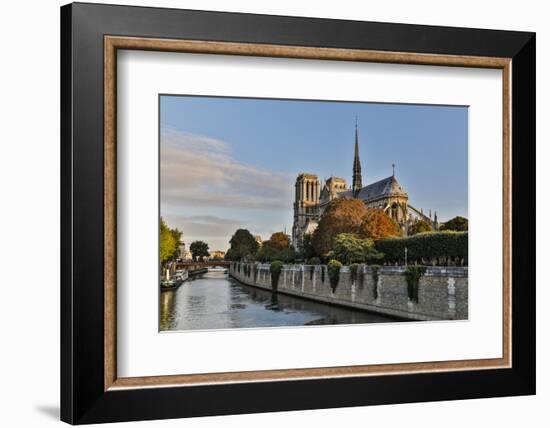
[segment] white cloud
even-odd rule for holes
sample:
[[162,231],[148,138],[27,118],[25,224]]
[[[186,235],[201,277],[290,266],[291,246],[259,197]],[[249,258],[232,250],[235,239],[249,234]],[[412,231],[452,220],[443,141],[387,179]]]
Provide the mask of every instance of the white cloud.
[[163,128],[161,134],[161,205],[175,211],[185,213],[186,207],[233,208],[244,209],[269,209],[290,210],[292,206],[292,178],[287,174],[266,170],[240,162],[232,157],[230,145],[223,141],[178,131],[171,128]]

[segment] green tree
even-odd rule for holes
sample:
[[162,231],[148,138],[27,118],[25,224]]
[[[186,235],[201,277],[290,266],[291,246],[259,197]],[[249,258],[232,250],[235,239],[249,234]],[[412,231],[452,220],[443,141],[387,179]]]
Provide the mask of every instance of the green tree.
[[253,258],[258,250],[259,245],[252,234],[247,229],[238,229],[229,241],[230,247],[225,256],[226,260],[239,261]]
[[353,234],[344,233],[336,236],[334,240],[334,248],[332,253],[335,259],[345,264],[358,263],[362,263],[368,261],[382,258],[382,254],[376,251],[374,247],[374,241],[371,239],[362,239]]
[[316,254],[312,244],[312,234],[308,233],[309,234],[305,234],[300,245],[298,257],[299,257],[304,260],[308,260],[316,256]]
[[178,249],[179,239],[177,242],[172,231],[167,225],[161,216],[160,223],[160,261],[162,266],[168,261],[174,257]]
[[419,233],[429,232],[433,230],[432,229],[430,225],[427,221],[421,220],[418,221],[414,223],[409,231],[409,235],[415,235]]
[[296,257],[296,253],[293,247],[290,246],[290,237],[282,232],[276,232],[271,235],[270,239],[264,242],[257,252],[257,259],[262,262],[269,262],[279,260],[289,263],[294,261]]
[[193,260],[197,262],[197,258],[200,262],[204,262],[204,257],[208,257],[209,255],[209,248],[208,244],[202,241],[196,241],[192,242],[189,248],[192,254]]
[[456,216],[445,223],[444,222],[440,228],[440,230],[456,231],[468,231],[468,219],[465,218],[460,216]]
[[160,221],[159,246],[160,246],[159,250],[161,266],[162,266],[167,262],[176,259],[179,255],[179,245],[182,236],[182,232],[176,228],[177,229],[170,229],[162,217],[161,217]]

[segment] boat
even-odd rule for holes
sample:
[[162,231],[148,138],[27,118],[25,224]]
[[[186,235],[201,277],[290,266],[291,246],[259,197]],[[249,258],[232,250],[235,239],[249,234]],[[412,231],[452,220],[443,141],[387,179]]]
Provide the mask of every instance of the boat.
[[181,270],[176,270],[172,276],[167,275],[167,277],[161,278],[160,284],[162,290],[171,290],[176,289],[184,283],[188,278],[188,272],[186,268]]

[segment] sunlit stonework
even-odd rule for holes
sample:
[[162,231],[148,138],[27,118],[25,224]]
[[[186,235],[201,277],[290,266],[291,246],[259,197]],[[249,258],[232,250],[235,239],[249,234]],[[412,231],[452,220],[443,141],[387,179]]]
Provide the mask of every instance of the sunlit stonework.
[[361,199],[368,208],[378,208],[384,210],[400,227],[404,235],[408,234],[409,228],[417,221],[424,220],[435,230],[440,229],[435,210],[432,218],[431,208],[427,216],[422,209],[418,209],[410,204],[408,194],[398,181],[395,175],[395,165],[391,176],[362,187],[362,177],[359,153],[359,137],[357,123],[355,129],[355,148],[352,179],[352,187],[348,186],[345,179],[332,176],[324,181],[322,185],[317,175],[309,173],[302,173],[298,175],[295,185],[294,219],[292,233],[292,241],[295,248],[299,247],[305,235],[314,232],[323,213],[330,201],[336,198],[354,198]]

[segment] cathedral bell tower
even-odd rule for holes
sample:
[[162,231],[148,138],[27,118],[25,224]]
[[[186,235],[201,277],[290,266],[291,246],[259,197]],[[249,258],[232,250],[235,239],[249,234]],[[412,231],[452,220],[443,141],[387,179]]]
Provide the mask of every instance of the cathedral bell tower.
[[354,197],[357,197],[359,192],[363,186],[362,185],[361,165],[359,155],[358,134],[357,119],[356,117],[355,132],[355,147],[353,167],[353,174],[352,189]]
[[320,183],[317,175],[304,173],[298,175],[295,185],[294,220],[292,235],[292,240],[296,249],[300,245],[305,233],[308,233],[308,224],[316,223],[318,219],[320,188]]

